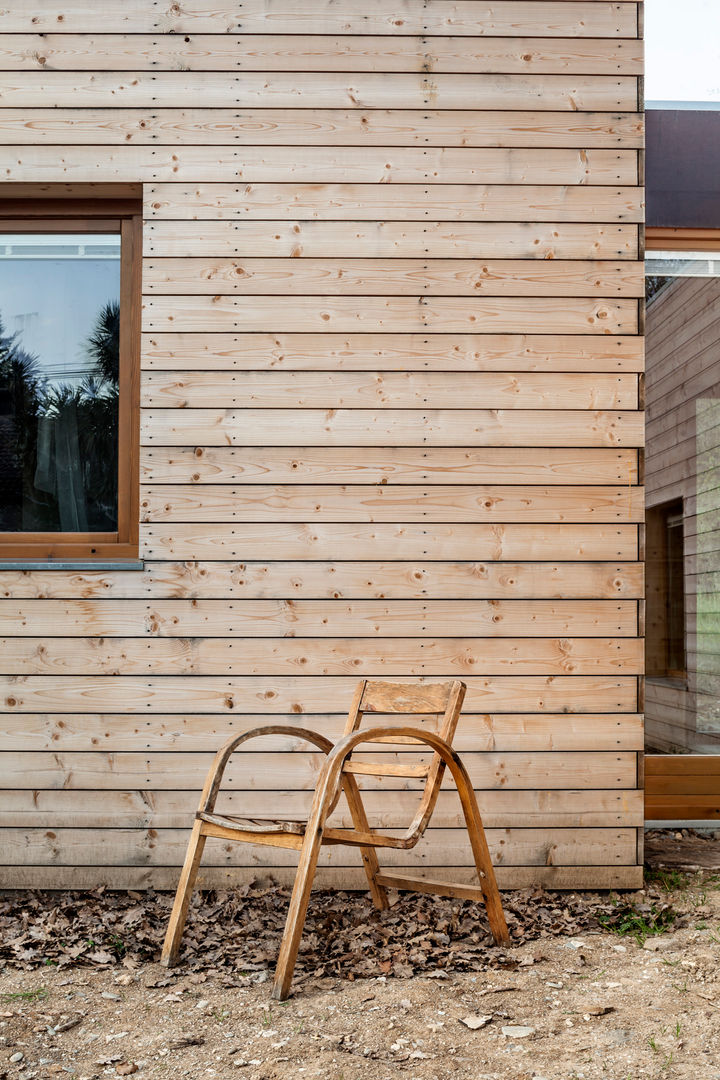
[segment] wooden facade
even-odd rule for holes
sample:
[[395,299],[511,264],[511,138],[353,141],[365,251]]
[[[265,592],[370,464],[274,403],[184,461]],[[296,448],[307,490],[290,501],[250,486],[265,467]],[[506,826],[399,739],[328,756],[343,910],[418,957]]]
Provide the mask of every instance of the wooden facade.
[[[601,0],[196,0],[191,4],[134,0],[37,0],[0,10],[1,134],[5,196],[80,196],[90,182],[119,197],[140,183],[144,206],[139,568],[6,568],[0,571],[4,886],[175,886],[198,793],[214,750],[234,731],[272,717],[339,734],[358,677],[461,677],[469,688],[456,742],[475,784],[501,886],[636,887],[641,882],[641,522],[642,223],[641,4]],[[317,758],[280,737],[232,762],[224,807],[287,815],[307,808]],[[472,861],[455,792],[443,791],[425,847],[387,859],[470,880]],[[213,842],[201,870],[203,883],[243,882],[265,868],[286,879],[293,854]],[[374,825],[400,828],[415,794],[399,779],[367,792]],[[360,863],[344,851],[327,859],[318,880],[362,886]]]

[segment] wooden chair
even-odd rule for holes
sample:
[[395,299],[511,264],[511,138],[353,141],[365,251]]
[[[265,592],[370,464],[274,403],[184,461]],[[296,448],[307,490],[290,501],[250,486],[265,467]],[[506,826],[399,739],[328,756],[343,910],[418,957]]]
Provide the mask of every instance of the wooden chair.
[[[167,966],[176,962],[193,886],[207,837],[298,849],[300,856],[275,975],[273,997],[282,1000],[288,996],[321,845],[344,844],[359,848],[374,904],[379,909],[388,908],[387,888],[405,889],[484,901],[495,944],[509,944],[508,932],[476,800],[466,769],[451,746],[466,688],[462,682],[413,685],[363,681],[356,688],[343,737],[335,744],[316,732],[293,726],[268,725],[249,730],[230,739],[218,752],[207,778],[189,842],[160,961]],[[214,812],[223,772],[232,753],[250,738],[274,734],[292,735],[316,745],[327,755],[319,776],[307,822],[225,816]],[[381,871],[376,848],[412,849],[423,835],[435,807],[446,766],[454,777],[462,807],[479,880],[479,885],[458,884]],[[385,835],[370,828],[357,783],[357,775],[426,778],[417,810],[406,832],[400,837]],[[429,747],[434,753],[426,764],[402,764],[356,760],[354,752],[364,744],[391,744]],[[344,791],[353,824],[353,828],[332,828],[327,822]],[[388,717],[383,726],[359,730],[364,713]],[[396,716],[414,716],[420,726],[397,726]],[[439,727],[438,731],[426,730],[424,725]]]

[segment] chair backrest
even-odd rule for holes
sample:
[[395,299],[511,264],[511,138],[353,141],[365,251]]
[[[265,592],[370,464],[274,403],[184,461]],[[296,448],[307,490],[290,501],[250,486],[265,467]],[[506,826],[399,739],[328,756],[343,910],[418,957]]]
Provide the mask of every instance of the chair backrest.
[[[366,726],[383,726],[413,727],[432,731],[451,746],[467,686],[459,680],[435,684],[405,684],[363,680],[357,686],[344,731],[345,736],[362,729],[364,719]],[[426,779],[419,806],[406,835],[417,840],[422,834],[434,810],[446,765],[437,753],[431,752],[430,760],[420,764],[385,763],[348,760],[343,771],[348,774]],[[412,745],[422,752],[422,746],[409,737],[390,735],[381,738],[383,744]]]

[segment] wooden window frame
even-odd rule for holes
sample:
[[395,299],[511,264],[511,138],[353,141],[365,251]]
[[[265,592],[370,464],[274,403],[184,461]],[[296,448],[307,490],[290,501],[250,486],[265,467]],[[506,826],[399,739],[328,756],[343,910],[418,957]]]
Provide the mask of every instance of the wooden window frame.
[[646,580],[648,588],[654,586],[653,601],[648,594],[647,626],[649,643],[653,646],[647,653],[647,678],[655,680],[670,680],[685,682],[687,677],[687,621],[685,605],[686,597],[684,574],[685,561],[683,556],[682,587],[682,668],[675,667],[670,664],[671,590],[669,531],[673,517],[679,517],[684,540],[684,499],[678,498],[647,508],[647,541]]
[[645,250],[676,250],[680,251],[705,250],[711,251],[720,250],[720,229],[708,228],[687,228],[647,227],[645,231]]
[[139,545],[139,409],[142,209],[136,198],[34,198],[30,197],[0,199],[0,233],[114,232],[120,234],[120,299],[118,438],[118,529],[112,532],[0,532],[0,562],[13,560],[47,562],[63,560],[137,560]]

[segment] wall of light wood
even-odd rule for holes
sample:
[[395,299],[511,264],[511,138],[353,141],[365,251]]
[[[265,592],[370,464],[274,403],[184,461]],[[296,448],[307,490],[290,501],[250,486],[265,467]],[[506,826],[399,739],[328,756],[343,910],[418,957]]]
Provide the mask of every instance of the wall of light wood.
[[[141,571],[5,571],[0,574],[1,683],[5,886],[174,886],[195,804],[212,753],[227,735],[261,718],[277,717],[338,733],[357,677],[463,677],[469,688],[458,741],[477,788],[502,886],[635,887],[640,883],[638,759],[644,742],[639,708],[642,490],[639,486],[641,335],[640,4],[600,0],[364,0],[197,0],[187,7],[140,0],[38,0],[0,10],[4,183],[143,183],[144,189]],[[224,805],[259,813],[306,810],[317,758],[278,738],[232,764]],[[468,877],[470,857],[453,791],[446,791],[425,845],[403,860]],[[288,878],[282,853],[209,842],[201,876],[205,883],[238,882],[267,869]],[[415,798],[407,783],[367,783],[371,819],[379,828],[402,825]],[[319,880],[359,886],[363,880],[352,852],[332,849]]]
[[[646,686],[647,746],[671,752],[720,752],[720,660],[717,647],[717,605],[719,552],[717,471],[718,451],[717,413],[720,396],[720,330],[718,323],[720,284],[717,278],[678,278],[649,304],[647,316],[647,442],[646,481],[648,510],[682,499],[685,565],[686,677],[681,679],[647,678]],[[648,647],[660,642],[662,627],[654,626],[653,609],[662,610],[662,596],[654,600],[654,590],[662,587],[662,577],[652,572],[652,518],[648,539]]]

